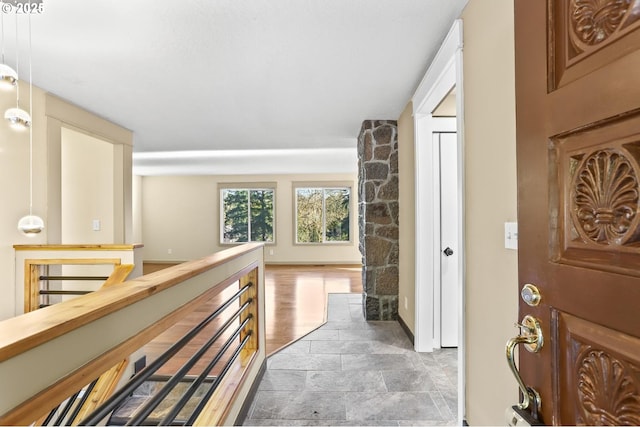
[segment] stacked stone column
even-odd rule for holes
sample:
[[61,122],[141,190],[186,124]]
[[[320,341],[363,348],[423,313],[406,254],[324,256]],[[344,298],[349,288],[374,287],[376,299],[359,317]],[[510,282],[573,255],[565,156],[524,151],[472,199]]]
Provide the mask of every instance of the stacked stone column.
[[363,264],[364,312],[366,320],[396,320],[398,316],[398,269],[399,247],[398,242],[399,234],[398,211],[398,159],[397,122],[384,120],[366,120],[362,125],[358,140],[359,178],[359,246]]

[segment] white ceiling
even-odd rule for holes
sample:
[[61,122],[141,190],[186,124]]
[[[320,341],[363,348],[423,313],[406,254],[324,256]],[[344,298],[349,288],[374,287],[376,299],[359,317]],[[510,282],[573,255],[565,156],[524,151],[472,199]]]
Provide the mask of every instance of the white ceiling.
[[[34,84],[133,131],[136,161],[157,157],[155,152],[197,150],[196,157],[208,150],[231,150],[300,149],[353,148],[363,119],[397,119],[412,95],[454,20],[468,0],[68,0],[44,0],[42,15],[32,15],[33,71]],[[15,66],[14,16],[4,15],[5,62]],[[21,79],[27,75],[27,21],[20,15],[18,25],[20,44]]]

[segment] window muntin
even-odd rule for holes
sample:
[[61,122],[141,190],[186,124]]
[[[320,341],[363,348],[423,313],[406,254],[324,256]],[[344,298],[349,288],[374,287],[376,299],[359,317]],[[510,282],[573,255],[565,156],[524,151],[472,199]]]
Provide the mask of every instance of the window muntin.
[[274,242],[274,205],[275,193],[274,189],[262,188],[226,188],[220,190],[221,206],[221,244],[252,242]]
[[296,235],[296,243],[342,243],[350,241],[350,195],[351,191],[349,187],[333,187],[329,188],[319,187],[300,187],[295,189]]

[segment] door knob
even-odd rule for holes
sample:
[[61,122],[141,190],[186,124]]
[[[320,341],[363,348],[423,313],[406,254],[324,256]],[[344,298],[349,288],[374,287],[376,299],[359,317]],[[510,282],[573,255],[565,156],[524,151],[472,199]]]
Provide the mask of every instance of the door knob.
[[515,324],[520,330],[518,335],[507,342],[506,349],[506,355],[509,366],[516,380],[523,395],[523,401],[516,406],[520,409],[524,410],[530,407],[535,417],[541,406],[541,398],[539,394],[535,389],[526,386],[520,375],[515,362],[514,352],[517,345],[524,344],[525,348],[530,352],[535,353],[540,351],[544,343],[542,329],[539,320],[527,314],[523,319],[521,324]]
[[447,256],[449,256],[453,255],[454,252],[453,251],[450,247],[446,247],[448,248],[444,249],[443,253]]

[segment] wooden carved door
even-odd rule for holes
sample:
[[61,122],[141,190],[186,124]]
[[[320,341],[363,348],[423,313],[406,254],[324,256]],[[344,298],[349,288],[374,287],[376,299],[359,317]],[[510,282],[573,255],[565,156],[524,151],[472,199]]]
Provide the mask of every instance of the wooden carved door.
[[516,105],[518,182],[519,262],[519,290],[529,283],[537,288],[541,297],[539,304],[532,298],[520,301],[520,319],[528,315],[539,321],[544,341],[536,353],[520,348],[520,371],[524,384],[539,393],[542,402],[538,409],[533,402],[529,409],[537,410],[539,419],[546,424],[640,425],[640,0],[515,0]]

